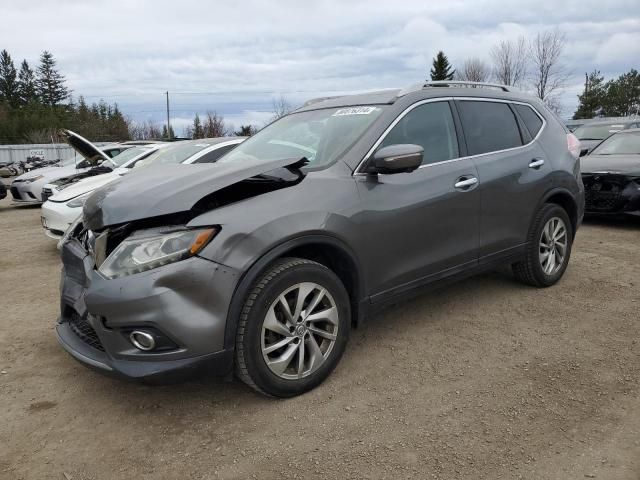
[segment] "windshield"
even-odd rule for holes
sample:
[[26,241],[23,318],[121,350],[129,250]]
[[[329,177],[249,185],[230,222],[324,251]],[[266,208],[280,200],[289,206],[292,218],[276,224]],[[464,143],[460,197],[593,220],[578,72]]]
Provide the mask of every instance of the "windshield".
[[132,147],[134,148],[129,148],[111,159],[110,160],[115,166],[119,167],[123,165],[130,160],[144,153],[151,151],[147,148],[137,147]]
[[380,115],[385,107],[379,106],[358,106],[308,111],[290,114],[271,124],[241,144],[218,161],[222,163],[241,161],[268,161],[281,159],[306,157],[309,161],[308,166],[315,169],[324,167],[333,163],[351,147]]
[[614,135],[607,139],[594,149],[591,154],[596,155],[640,155],[640,132],[634,132],[632,133],[622,133]]
[[612,134],[624,129],[624,125],[612,123],[612,124],[584,125],[576,129],[573,133],[580,140],[601,140],[606,138]]
[[130,166],[140,167],[152,164],[177,164],[182,163],[194,155],[211,146],[211,143],[189,142],[180,142],[180,143],[158,150],[144,159],[140,159]]

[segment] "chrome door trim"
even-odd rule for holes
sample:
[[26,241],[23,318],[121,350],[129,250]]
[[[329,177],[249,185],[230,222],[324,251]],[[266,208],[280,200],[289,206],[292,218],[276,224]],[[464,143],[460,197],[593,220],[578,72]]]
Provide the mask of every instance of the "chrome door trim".
[[[442,101],[481,101],[522,105],[530,107],[542,121],[542,126],[534,138],[526,144],[512,148],[472,155],[421,165],[418,169],[440,165],[453,162],[513,151],[530,146],[540,137],[547,124],[546,120],[533,105],[523,101],[513,100],[498,99],[487,97],[439,97],[419,101],[411,105],[398,115],[394,121],[388,126],[378,139],[368,151],[359,163],[352,174],[352,176],[366,176],[370,174],[359,171],[360,167],[372,155],[388,134],[406,114],[415,108],[424,104]],[[387,174],[379,173],[378,175],[389,175]]]

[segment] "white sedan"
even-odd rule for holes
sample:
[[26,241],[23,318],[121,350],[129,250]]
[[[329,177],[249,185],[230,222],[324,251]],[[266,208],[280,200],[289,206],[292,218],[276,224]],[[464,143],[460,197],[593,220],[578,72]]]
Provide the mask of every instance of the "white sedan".
[[[45,200],[41,196],[43,186],[56,180],[65,177],[87,171],[103,162],[111,159],[124,152],[131,147],[127,145],[111,145],[98,148],[94,146],[95,151],[90,154],[83,153],[81,149],[76,149],[82,157],[82,161],[75,158],[67,159],[56,165],[33,170],[16,177],[13,181],[10,188],[14,205],[35,205],[40,204]],[[90,143],[82,137],[68,130],[61,131],[67,142],[72,146],[85,142]]]
[[60,239],[69,226],[80,216],[85,201],[94,191],[134,169],[153,166],[155,164],[174,164],[213,163],[244,140],[246,137],[221,137],[217,138],[183,141],[163,148],[145,158],[127,163],[125,167],[117,169],[110,173],[84,179],[53,194],[42,206],[42,224],[45,229],[45,234],[54,239]]

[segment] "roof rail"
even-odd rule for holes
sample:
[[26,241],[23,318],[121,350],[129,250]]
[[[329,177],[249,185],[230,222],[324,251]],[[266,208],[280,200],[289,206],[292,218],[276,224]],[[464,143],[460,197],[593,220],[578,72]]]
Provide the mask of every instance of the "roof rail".
[[505,85],[482,82],[461,81],[445,80],[443,81],[431,81],[421,82],[410,86],[400,91],[397,96],[400,97],[412,92],[419,91],[425,88],[434,87],[455,87],[478,88],[494,88],[499,89],[505,92],[513,91],[509,87]]
[[300,108],[303,108],[316,103],[341,97],[340,95],[336,95],[338,96],[333,96],[319,97],[311,99],[305,102]]

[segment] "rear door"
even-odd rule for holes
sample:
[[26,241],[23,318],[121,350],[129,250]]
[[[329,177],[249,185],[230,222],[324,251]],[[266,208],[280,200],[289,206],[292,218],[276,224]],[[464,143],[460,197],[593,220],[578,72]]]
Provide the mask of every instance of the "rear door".
[[479,204],[476,169],[472,160],[464,157],[464,149],[459,145],[455,113],[449,100],[417,103],[397,119],[395,124],[379,142],[373,150],[396,144],[416,144],[424,147],[424,160],[421,167],[410,173],[367,175],[355,176],[363,205],[363,212],[359,217],[364,238],[368,239],[366,256],[373,301],[381,300],[462,269],[475,266],[477,261]]
[[[518,247],[525,243],[532,216],[541,198],[551,185],[551,165],[539,144],[534,140],[544,125],[544,121],[530,106],[497,100],[485,100],[471,98],[455,100],[460,116],[469,155],[473,158],[478,172],[480,204],[480,261],[486,261],[517,252]],[[531,126],[532,133],[527,129],[523,117]]]

